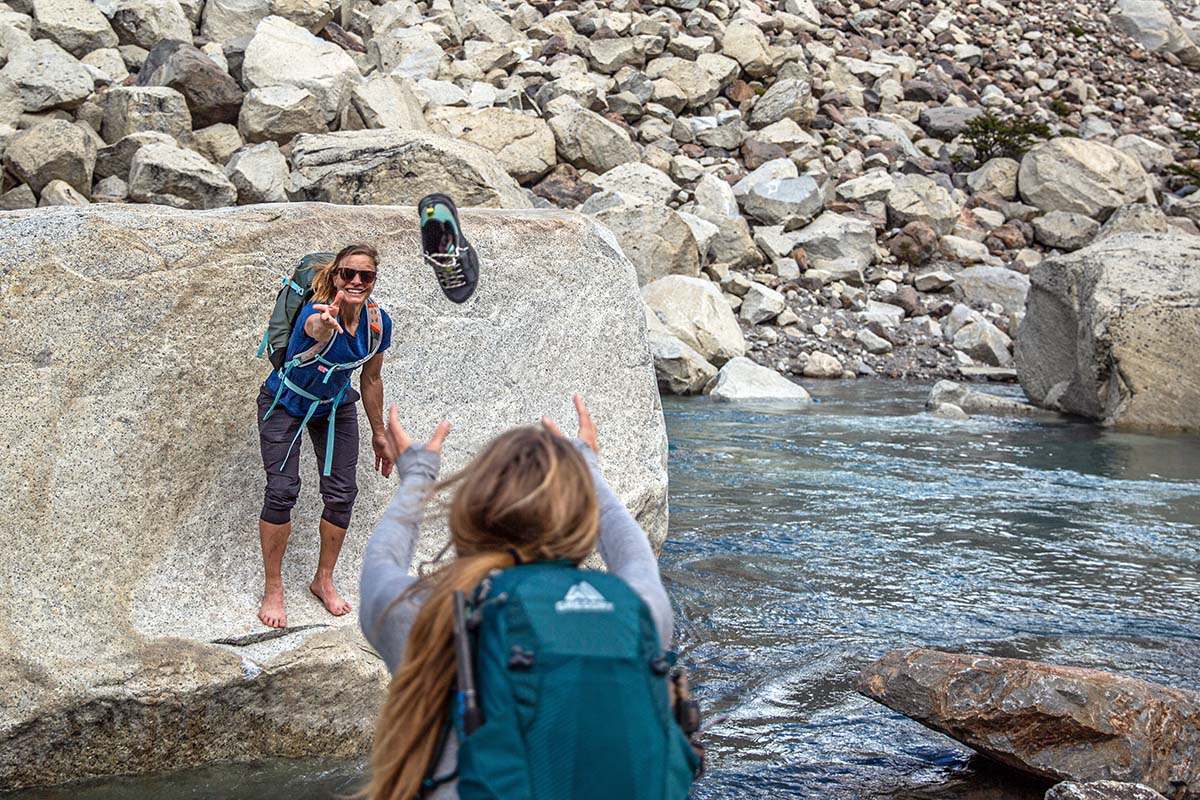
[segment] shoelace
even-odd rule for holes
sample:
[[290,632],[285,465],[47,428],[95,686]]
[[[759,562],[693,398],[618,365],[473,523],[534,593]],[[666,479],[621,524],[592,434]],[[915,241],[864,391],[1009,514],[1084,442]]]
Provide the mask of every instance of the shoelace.
[[434,254],[426,253],[424,257],[427,263],[434,268],[437,277],[442,287],[448,289],[460,288],[466,286],[468,282],[459,257],[458,253],[438,253]]

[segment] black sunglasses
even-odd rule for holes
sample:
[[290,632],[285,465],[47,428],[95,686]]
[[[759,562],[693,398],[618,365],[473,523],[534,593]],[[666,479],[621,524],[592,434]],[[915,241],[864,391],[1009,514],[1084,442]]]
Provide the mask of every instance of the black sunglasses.
[[352,282],[357,275],[363,284],[368,285],[372,284],[376,278],[376,271],[372,270],[357,270],[347,267],[339,267],[336,272],[343,280],[348,283]]

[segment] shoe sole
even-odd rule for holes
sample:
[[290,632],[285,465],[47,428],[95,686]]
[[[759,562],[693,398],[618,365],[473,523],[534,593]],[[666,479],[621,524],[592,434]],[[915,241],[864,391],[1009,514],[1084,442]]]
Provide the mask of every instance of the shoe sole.
[[[418,204],[418,213],[422,235],[422,255],[434,270],[438,285],[449,300],[461,304],[472,296],[478,284],[479,264],[477,255],[462,231],[458,216],[458,210],[452,198],[445,194],[435,193],[423,197]],[[449,288],[443,286],[426,245],[424,233],[428,210],[437,205],[446,207],[452,219],[453,226],[457,236],[456,248],[459,252],[459,262],[464,271],[467,282],[465,286]]]

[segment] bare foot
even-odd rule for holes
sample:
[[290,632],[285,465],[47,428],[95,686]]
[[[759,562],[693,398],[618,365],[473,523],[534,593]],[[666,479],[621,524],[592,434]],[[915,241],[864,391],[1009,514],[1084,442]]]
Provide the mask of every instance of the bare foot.
[[351,605],[341,597],[330,580],[315,579],[310,585],[310,592],[320,600],[328,612],[335,616],[341,616],[351,611]]
[[269,587],[264,590],[263,599],[258,614],[259,619],[267,626],[275,628],[287,628],[287,618],[284,606],[284,598],[282,586],[277,587]]

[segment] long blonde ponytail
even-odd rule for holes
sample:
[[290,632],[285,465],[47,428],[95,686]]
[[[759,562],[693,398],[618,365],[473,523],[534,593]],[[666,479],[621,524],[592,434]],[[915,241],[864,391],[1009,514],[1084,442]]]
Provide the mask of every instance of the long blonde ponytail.
[[413,800],[418,794],[431,762],[441,755],[435,751],[446,723],[457,669],[453,637],[453,592],[471,592],[489,572],[529,561],[564,559],[579,564],[593,551],[599,534],[599,506],[587,461],[568,440],[538,428],[516,428],[498,437],[461,472],[435,486],[433,492],[457,486],[449,507],[450,538],[458,557],[394,601],[393,606],[415,594],[425,597],[407,638],[403,659],[392,680],[378,723],[371,763],[373,776],[364,793],[371,800]]

